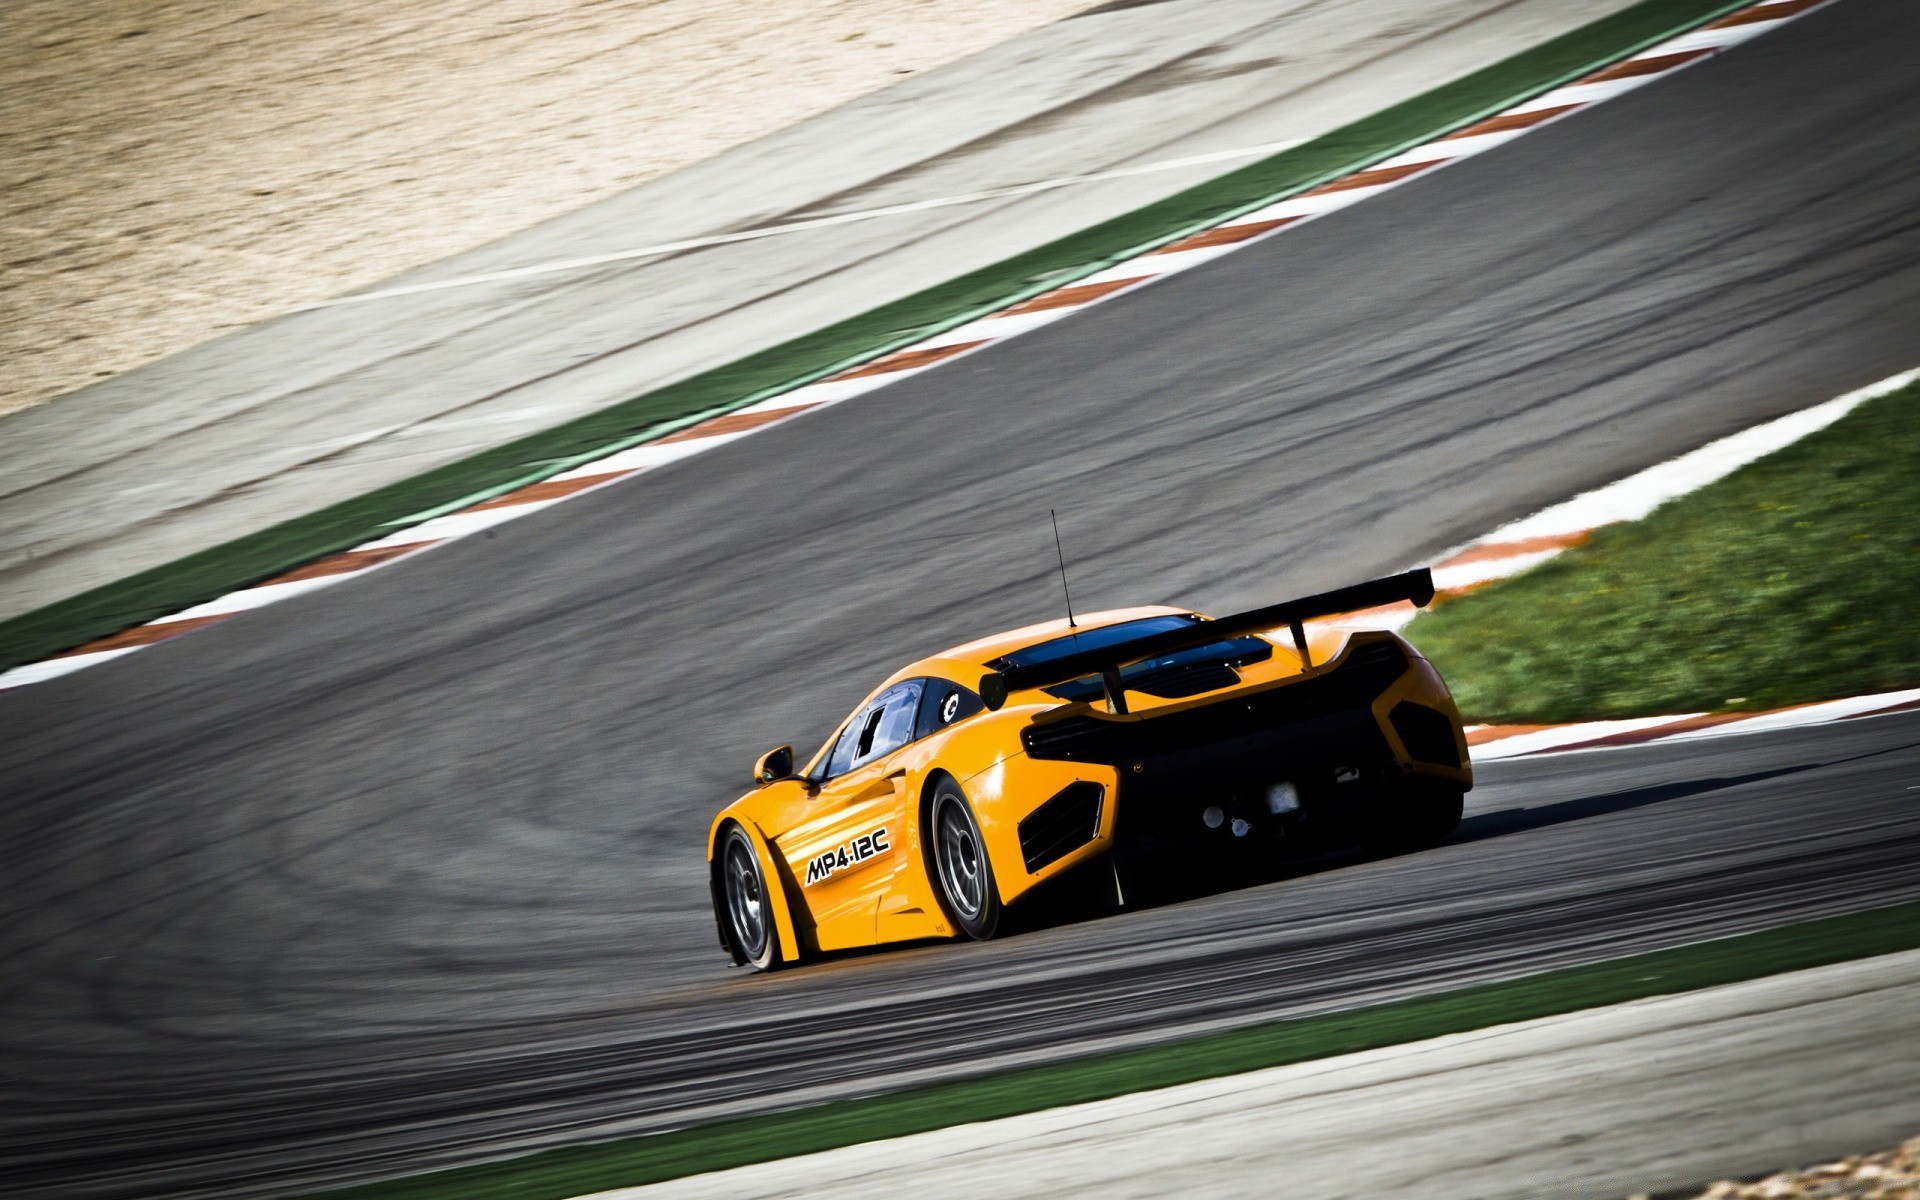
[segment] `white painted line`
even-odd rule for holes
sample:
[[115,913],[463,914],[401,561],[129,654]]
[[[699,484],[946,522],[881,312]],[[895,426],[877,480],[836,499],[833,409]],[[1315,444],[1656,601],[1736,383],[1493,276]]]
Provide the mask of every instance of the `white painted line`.
[[1314,619],[1305,624],[1309,632],[1321,629],[1350,633],[1382,630],[1396,632],[1406,627],[1421,612],[1408,604],[1383,612],[1362,615],[1353,614]]
[[1661,504],[1714,482],[1738,469],[1830,425],[1866,401],[1897,390],[1920,378],[1920,370],[1912,370],[1719,440],[1681,456],[1498,529],[1470,545],[1568,534],[1645,517]]
[[744,408],[733,410],[730,415],[755,415],[826,407],[839,402],[840,397],[824,393],[815,395],[813,388],[802,388],[775,396]]
[[914,349],[928,349],[977,341],[998,340],[1019,335],[1066,317],[1085,307],[1090,301],[1073,305],[1016,315],[993,315],[969,322],[915,344]]
[[1410,604],[1402,608],[1382,614],[1370,622],[1368,627],[1397,632],[1408,626],[1419,614],[1420,610],[1413,608]]
[[[1886,710],[1920,701],[1920,688],[1859,696],[1760,714],[1751,717],[1653,737],[1632,745],[1648,746],[1807,727],[1892,714]],[[1686,721],[1702,714],[1673,714],[1659,717],[1609,722],[1587,722],[1556,726],[1497,739],[1471,747],[1471,760],[1477,763],[1515,757],[1567,753],[1584,753],[1618,747],[1582,747],[1583,743],[1627,732],[1634,732]],[[1488,727],[1468,726],[1469,734]]]
[[895,380],[891,375],[876,375],[845,379],[824,380],[782,393],[740,411],[763,411],[772,408],[803,404],[832,404],[861,395],[887,385]]
[[1562,553],[1558,548],[1472,562],[1458,566],[1443,566],[1434,568],[1432,574],[1437,591],[1450,591],[1468,587],[1517,574]]
[[229,593],[216,599],[149,623],[155,625],[209,616],[222,615],[255,609],[298,595],[323,588],[352,577],[369,567],[331,575],[243,589]]
[[1634,57],[1641,58],[1684,52],[1697,49],[1723,50],[1777,27],[1790,17],[1774,21],[1760,22],[1720,29],[1702,29],[1679,37]]
[[1575,723],[1495,740],[1470,749],[1470,757],[1476,763],[1533,754],[1617,734],[1635,732],[1703,715],[1694,713],[1641,718]]
[[609,264],[755,240],[888,217],[1036,194],[1068,187],[1275,154],[1302,144],[1303,138],[1198,154],[1145,164],[916,201],[657,244],[594,255],[549,261],[515,268],[349,294],[305,305],[293,311],[312,310],[576,271]]
[[494,508],[458,512],[439,517],[389,536],[362,544],[353,549],[360,550],[377,549],[423,542],[450,541],[477,533],[563,501],[565,497]]
[[642,444],[578,467],[553,477],[557,479],[572,479],[616,472],[649,470],[702,453],[713,446],[745,436],[754,431],[752,430],[669,443],[654,442]]
[[17,667],[0,674],[0,690],[41,682],[74,672],[143,648],[135,646],[52,659]]
[[1667,71],[1622,79],[1563,86],[1507,111],[1513,113],[1526,113],[1572,105],[1589,105],[1606,100],[1664,77],[1671,72]]
[[1671,735],[1661,741],[1688,741],[1705,737],[1774,731],[1847,719],[1920,699],[1920,688],[1903,691],[1853,697],[1769,713],[1709,728]]
[[1436,163],[1479,154],[1532,132],[1530,127],[1475,135],[1471,137],[1446,139],[1426,143],[1380,163],[1368,170],[1375,170],[1424,163]]
[[1075,280],[1063,286],[1076,287],[1132,280],[1148,280],[1180,272],[1232,252],[1249,243],[1241,242],[1215,246],[1202,247],[1170,253],[1157,253],[1126,261],[1115,266]]
[[1346,207],[1387,190],[1393,184],[1381,184],[1369,186],[1343,189],[1318,195],[1296,196],[1243,215],[1229,224],[1247,224],[1290,217],[1314,217]]

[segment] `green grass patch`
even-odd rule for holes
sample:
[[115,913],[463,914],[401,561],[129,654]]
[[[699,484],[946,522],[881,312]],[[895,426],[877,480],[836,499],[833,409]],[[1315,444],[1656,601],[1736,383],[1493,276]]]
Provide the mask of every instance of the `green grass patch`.
[[1442,669],[1469,721],[1552,722],[1698,711],[1756,710],[1920,686],[1920,447],[1920,384],[1864,404],[1829,428],[1656,510],[1642,521],[1603,528],[1587,543],[1536,568],[1442,605],[1416,619],[1407,634]]
[[1317,185],[1473,121],[1744,4],[1747,0],[1643,0],[1642,3],[1307,143],[1118,218],[813,333],[532,436],[0,623],[0,670],[32,661],[207,600],[389,532],[415,515],[444,509],[551,475],[582,461],[797,386],[1094,271],[1200,227]]
[[576,1148],[327,1193],[328,1200],[554,1200],[1040,1110],[1665,994],[1686,991],[1920,947],[1920,904],[1906,904],[1323,1016],[1294,1020],[980,1078]]

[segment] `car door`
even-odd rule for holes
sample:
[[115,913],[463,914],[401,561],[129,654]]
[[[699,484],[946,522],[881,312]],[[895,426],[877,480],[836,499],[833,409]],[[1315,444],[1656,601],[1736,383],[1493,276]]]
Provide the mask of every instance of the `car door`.
[[805,896],[821,950],[872,944],[876,937],[876,911],[887,884],[903,860],[907,838],[905,772],[898,762],[899,751],[913,740],[924,681],[915,678],[884,690],[848,721],[821,769],[818,789],[799,820],[776,840]]

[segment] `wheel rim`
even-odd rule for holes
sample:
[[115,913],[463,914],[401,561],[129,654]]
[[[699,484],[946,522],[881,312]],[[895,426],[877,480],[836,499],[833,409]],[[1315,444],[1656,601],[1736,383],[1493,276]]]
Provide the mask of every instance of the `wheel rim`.
[[749,848],[737,837],[729,843],[725,861],[727,904],[731,923],[745,953],[749,959],[756,958],[765,950],[767,932],[765,902],[758,870]]
[[970,919],[977,916],[984,906],[985,883],[981,849],[972,824],[957,800],[946,798],[942,802],[937,823],[936,853],[944,889],[949,899],[962,917]]

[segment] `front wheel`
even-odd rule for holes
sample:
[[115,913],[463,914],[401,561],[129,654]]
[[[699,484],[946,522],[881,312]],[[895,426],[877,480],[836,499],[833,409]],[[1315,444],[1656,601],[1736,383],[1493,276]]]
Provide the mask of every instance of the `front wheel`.
[[931,867],[936,891],[949,918],[969,938],[982,941],[994,936],[1002,911],[990,863],[972,808],[956,783],[946,778],[937,785],[929,810]]
[[721,879],[720,884],[727,932],[737,962],[760,971],[772,970],[779,960],[777,938],[765,880],[752,842],[742,828],[731,826],[723,837],[720,858]]

